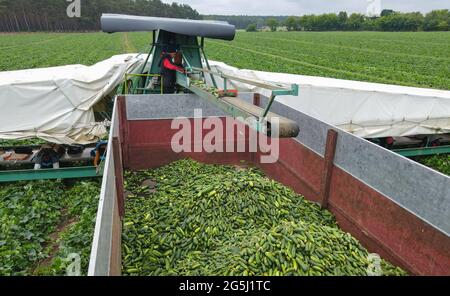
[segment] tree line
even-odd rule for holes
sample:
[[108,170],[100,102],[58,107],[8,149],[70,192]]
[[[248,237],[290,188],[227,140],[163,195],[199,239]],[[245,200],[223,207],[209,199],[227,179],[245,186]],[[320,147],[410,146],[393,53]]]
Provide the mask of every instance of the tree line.
[[102,13],[115,13],[150,16],[192,19],[202,19],[199,13],[188,5],[175,3],[169,4],[164,3],[160,0],[80,0],[81,6],[81,17],[77,17],[71,18],[66,15],[67,8],[71,3],[64,0],[0,0],[0,31],[5,32],[31,32],[38,31],[59,32],[82,31],[96,31],[100,30],[100,17]]
[[117,13],[137,15],[191,19],[201,19],[226,21],[236,26],[237,29],[246,29],[251,32],[266,26],[275,31],[280,25],[291,31],[331,31],[335,30],[348,31],[368,30],[377,31],[450,31],[450,13],[449,9],[432,11],[424,15],[420,12],[402,13],[391,10],[383,10],[380,17],[368,17],[362,14],[354,13],[349,15],[345,12],[317,15],[291,16],[236,16],[208,15],[202,16],[195,10],[188,5],[175,3],[170,4],[164,3],[160,0],[79,0],[81,4],[81,18],[69,18],[66,13],[67,8],[70,3],[65,0],[0,0],[0,32],[22,32],[45,31],[58,32],[81,31],[100,31],[100,17],[102,13]]
[[[265,23],[273,32],[280,26],[284,26],[289,31],[381,31],[450,31],[450,10],[446,9],[443,10],[434,10],[424,15],[420,12],[404,13],[398,12],[391,10],[383,10],[380,17],[368,17],[362,14],[354,13],[349,15],[345,12],[316,15],[307,15],[299,17],[291,16],[281,22],[275,18],[268,18]],[[247,31],[256,31],[260,26],[254,22],[247,27]]]
[[238,29],[246,29],[249,25],[254,24],[258,28],[264,27],[269,19],[274,19],[280,24],[284,23],[288,17],[286,16],[259,16],[237,15],[204,15],[202,19],[209,20],[225,21],[233,25]]

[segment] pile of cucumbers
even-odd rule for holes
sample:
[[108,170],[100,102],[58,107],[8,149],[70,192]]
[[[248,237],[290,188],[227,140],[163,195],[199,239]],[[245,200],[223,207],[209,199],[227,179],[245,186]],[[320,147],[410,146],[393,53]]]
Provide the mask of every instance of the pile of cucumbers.
[[386,275],[406,275],[404,271],[383,260],[371,255],[356,239],[339,228],[332,214],[318,205],[308,201],[286,186],[265,177],[259,169],[239,166],[226,166],[203,164],[186,158],[154,170],[127,172],[125,184],[127,193],[122,245],[123,263],[123,275],[267,275],[366,275],[376,273]]

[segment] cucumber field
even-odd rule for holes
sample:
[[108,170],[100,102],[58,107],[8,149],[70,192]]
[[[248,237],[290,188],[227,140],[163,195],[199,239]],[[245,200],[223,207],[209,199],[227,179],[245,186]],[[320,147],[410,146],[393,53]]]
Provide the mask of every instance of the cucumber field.
[[273,33],[239,33],[235,41],[230,43],[213,41],[209,42],[210,59],[220,60],[238,67],[263,71],[280,72],[305,75],[330,77],[335,78],[412,86],[450,89],[450,33],[390,33],[368,32],[307,32],[303,33],[295,32],[277,32]]
[[[264,32],[256,33],[238,32],[234,41],[230,42],[211,40],[206,41],[207,54],[210,59],[224,62],[235,67],[262,71],[279,72],[402,85],[450,90],[450,32],[402,32],[398,33],[372,32]],[[104,33],[72,33],[68,34],[56,33],[38,33],[34,34],[2,34],[0,40],[0,71],[4,71],[71,64],[83,64],[90,65],[116,54],[131,52],[144,52],[148,50],[151,37],[150,33],[118,33],[109,35]]]

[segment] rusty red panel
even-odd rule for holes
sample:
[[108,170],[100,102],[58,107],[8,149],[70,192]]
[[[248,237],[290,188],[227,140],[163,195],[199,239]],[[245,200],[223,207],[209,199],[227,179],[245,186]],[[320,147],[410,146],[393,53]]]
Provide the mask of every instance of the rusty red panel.
[[120,131],[119,136],[119,141],[121,146],[123,166],[126,168],[128,167],[129,157],[130,153],[129,155],[128,146],[129,140],[128,136],[129,126],[128,127],[129,121],[127,120],[126,107],[126,98],[123,96],[118,96],[117,99],[117,103],[119,123],[119,127]]
[[[168,119],[166,120],[144,120],[128,121],[128,139],[129,143],[136,144],[144,143],[145,144],[165,144],[170,143],[174,134],[178,132],[178,129],[171,129],[172,119]],[[245,135],[245,139],[248,139],[249,131],[248,127],[237,121],[230,119],[228,119],[239,127],[235,130],[233,138],[223,130],[223,141],[237,140],[239,134]],[[213,129],[202,129],[203,139],[208,132]],[[191,132],[194,133],[194,120],[190,118],[191,126]],[[225,118],[220,118],[224,127],[225,127]]]
[[[251,162],[253,158],[248,148],[248,128],[239,122],[233,136],[223,131],[223,138],[217,141],[218,145],[226,149],[225,144],[232,140],[236,141],[240,132],[244,135],[245,152],[230,152],[218,153],[220,152],[209,153],[205,152],[201,144],[196,143],[198,150],[195,150],[194,143],[190,141],[191,152],[176,153],[172,150],[171,143],[172,137],[179,131],[171,128],[172,120],[140,120],[136,121],[128,121],[129,131],[128,135],[129,139],[128,147],[130,156],[129,165],[129,169],[141,169],[157,167],[167,164],[176,160],[188,157],[202,162],[222,164],[238,164],[242,161]],[[202,140],[207,134],[212,129],[202,129]],[[194,124],[191,118],[191,133],[194,133]],[[226,118],[221,118],[223,124]]]
[[274,164],[257,164],[264,172],[266,176],[275,180],[291,188],[296,192],[303,195],[307,199],[312,201],[319,202],[319,195],[318,191],[314,188],[301,176],[292,171],[287,170],[285,166],[280,163]]
[[124,188],[123,169],[123,165],[121,152],[120,148],[119,139],[115,137],[112,140],[112,144],[113,144],[112,148],[114,159],[114,163],[115,173],[116,181],[115,179],[117,195],[118,208],[120,216],[122,219],[124,216],[125,211],[124,204],[125,200],[124,195]]
[[204,152],[196,153],[176,153],[171,150],[170,147],[140,146],[138,147],[130,146],[130,151],[132,155],[130,163],[130,169],[135,170],[139,170],[151,168],[155,168],[166,165],[172,162],[180,159],[189,158],[205,163],[224,164],[241,164],[243,160],[247,163],[251,163],[251,155],[248,153],[208,153]]
[[320,191],[321,199],[321,204],[322,208],[327,208],[328,206],[329,195],[331,186],[331,179],[333,170],[333,166],[336,148],[338,133],[333,129],[328,130],[324,160],[325,160],[324,165],[324,170],[322,176],[321,187]]
[[426,275],[450,275],[450,238],[414,215],[408,211],[402,208],[389,199],[347,173],[338,168],[334,168],[329,201],[330,209],[335,213],[342,228],[350,232],[363,242],[365,246],[405,268],[415,274]]
[[292,139],[280,139],[280,148],[279,159],[276,164],[264,164],[260,163],[261,155],[260,151],[256,156],[256,161],[259,167],[261,167],[268,176],[292,188],[297,192],[302,194],[310,200],[317,202],[320,202],[320,193],[321,178],[324,166],[324,160],[318,155]]
[[[404,268],[413,274],[424,275],[450,275],[450,239],[439,231],[373,189],[352,176],[333,166],[330,188],[329,209],[335,216],[342,229],[350,233],[360,240],[362,244],[372,252],[376,252],[391,262]],[[320,202],[320,179],[324,173],[324,159],[299,143],[292,140],[281,140],[280,159],[276,164],[258,164],[268,176],[290,187],[310,200]]]
[[142,143],[151,144],[166,144],[170,142],[174,133],[171,130],[171,120],[149,120],[145,121],[140,120],[136,121],[128,121],[129,129],[129,143],[134,145]]
[[253,104],[260,107],[261,105],[261,95],[259,93],[255,93],[253,99]]

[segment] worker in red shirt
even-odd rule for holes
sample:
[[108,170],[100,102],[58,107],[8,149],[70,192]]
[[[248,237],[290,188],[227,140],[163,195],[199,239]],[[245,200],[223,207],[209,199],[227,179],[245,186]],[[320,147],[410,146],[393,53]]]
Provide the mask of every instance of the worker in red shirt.
[[167,93],[170,94],[175,92],[176,76],[176,71],[180,72],[181,73],[185,73],[185,69],[184,68],[173,63],[173,58],[174,54],[166,53],[168,52],[163,52],[162,55],[160,67],[161,67],[161,72],[163,88],[163,93]]

